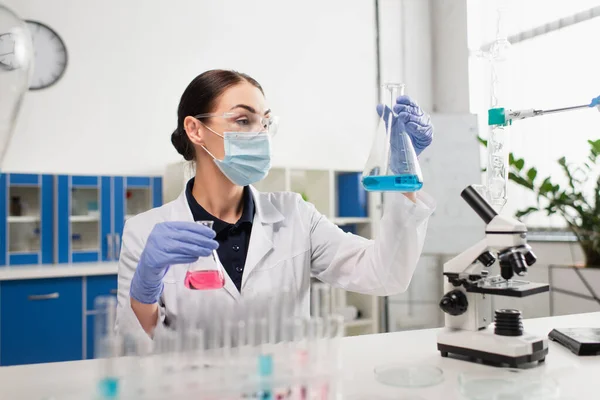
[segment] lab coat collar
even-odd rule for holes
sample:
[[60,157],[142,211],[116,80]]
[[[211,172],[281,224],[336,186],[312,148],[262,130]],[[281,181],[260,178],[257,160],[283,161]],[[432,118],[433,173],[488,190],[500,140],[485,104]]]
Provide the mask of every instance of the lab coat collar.
[[254,223],[259,221],[264,224],[273,224],[282,221],[284,217],[274,204],[270,201],[268,193],[262,193],[252,186],[250,186],[251,193],[253,197],[254,201],[255,209],[256,210]]

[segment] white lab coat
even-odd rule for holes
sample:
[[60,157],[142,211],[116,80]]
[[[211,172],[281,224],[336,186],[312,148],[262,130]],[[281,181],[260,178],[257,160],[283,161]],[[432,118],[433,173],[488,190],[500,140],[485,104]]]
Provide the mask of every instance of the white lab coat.
[[[255,204],[255,212],[240,293],[226,273],[224,289],[215,290],[211,297],[217,306],[232,306],[239,300],[288,288],[296,299],[295,314],[308,316],[310,307],[310,281],[311,275],[335,287],[366,294],[382,296],[397,294],[407,289],[423,247],[428,219],[435,207],[433,200],[424,193],[419,193],[417,203],[412,202],[400,193],[386,193],[384,212],[376,240],[369,240],[343,231],[316,210],[313,205],[303,200],[300,195],[288,192],[262,193],[251,187],[251,191]],[[149,235],[155,224],[166,221],[194,221],[184,192],[174,201],[131,218],[125,225],[118,270],[118,297],[117,328],[123,331],[142,330],[130,306],[130,283]],[[184,288],[183,284],[188,265],[172,265],[164,279],[164,288],[160,303],[160,320],[164,321],[166,316],[172,321],[177,319],[177,298]]]

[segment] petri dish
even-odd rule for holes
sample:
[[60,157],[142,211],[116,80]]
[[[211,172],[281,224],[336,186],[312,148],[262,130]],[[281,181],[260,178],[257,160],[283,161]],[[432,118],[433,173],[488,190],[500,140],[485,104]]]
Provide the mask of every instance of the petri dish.
[[517,370],[498,370],[496,371],[473,373],[461,373],[458,377],[459,385],[461,394],[467,399],[472,400],[556,400],[560,398],[560,392],[558,383],[553,378],[530,374]]
[[380,383],[392,386],[408,388],[427,387],[437,385],[443,381],[443,371],[436,367],[424,365],[389,364],[376,367],[374,371],[376,379]]

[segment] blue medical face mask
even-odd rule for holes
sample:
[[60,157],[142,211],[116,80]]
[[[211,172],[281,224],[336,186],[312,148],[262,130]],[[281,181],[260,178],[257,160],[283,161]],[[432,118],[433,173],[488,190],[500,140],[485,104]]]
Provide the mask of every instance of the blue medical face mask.
[[203,148],[213,159],[213,160],[222,172],[230,181],[239,186],[246,186],[257,182],[263,179],[269,172],[271,165],[271,154],[270,137],[268,133],[249,133],[225,132],[221,135],[205,125],[210,131],[222,137],[224,141],[224,145],[225,155],[223,160],[218,159],[203,146]]

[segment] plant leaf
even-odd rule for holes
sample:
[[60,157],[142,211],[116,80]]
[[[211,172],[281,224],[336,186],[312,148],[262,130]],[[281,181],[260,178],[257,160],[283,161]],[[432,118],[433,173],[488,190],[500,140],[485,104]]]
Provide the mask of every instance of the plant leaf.
[[484,145],[483,146],[487,147],[488,140],[487,142],[487,140],[482,138],[483,137],[478,136],[477,138],[480,144]]
[[518,184],[531,190],[533,190],[534,189],[533,184],[526,179],[512,172],[509,172],[509,180],[510,180]]
[[537,176],[537,169],[533,167],[527,171],[527,176],[529,180],[532,184]]
[[515,159],[513,153],[511,153],[513,152],[509,153],[509,165],[514,165]]
[[553,186],[550,180],[550,177],[546,177],[540,186],[539,188],[539,192],[541,195],[545,195],[552,191],[553,187]]
[[525,162],[524,159],[517,159],[519,160],[515,160],[514,165],[520,172],[524,167]]
[[530,207],[524,210],[517,211],[515,215],[517,218],[521,218],[534,212],[540,211],[539,210],[539,209],[535,207]]

